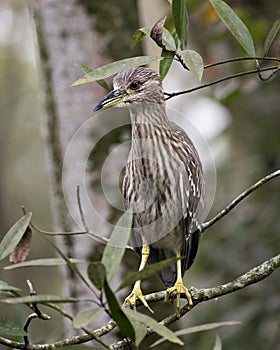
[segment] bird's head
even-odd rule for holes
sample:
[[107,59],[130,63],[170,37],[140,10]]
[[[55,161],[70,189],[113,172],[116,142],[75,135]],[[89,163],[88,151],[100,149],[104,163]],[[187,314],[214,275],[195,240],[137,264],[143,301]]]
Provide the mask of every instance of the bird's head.
[[113,90],[97,103],[93,110],[96,111],[115,106],[123,106],[135,103],[164,103],[164,97],[161,80],[158,74],[154,71],[148,68],[142,67],[138,67],[130,69],[118,73],[113,80]]

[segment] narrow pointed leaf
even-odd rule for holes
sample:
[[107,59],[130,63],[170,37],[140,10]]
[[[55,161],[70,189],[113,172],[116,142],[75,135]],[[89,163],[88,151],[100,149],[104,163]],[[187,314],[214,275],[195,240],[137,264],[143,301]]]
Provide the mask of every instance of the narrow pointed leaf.
[[[230,326],[237,325],[241,324],[241,322],[235,321],[225,321],[227,322],[222,322],[210,323],[196,326],[190,327],[174,332],[176,336],[183,336],[185,335],[194,333],[199,332],[212,330],[221,327],[226,326]],[[165,341],[164,339],[160,339],[151,345],[151,349],[153,347],[159,346],[158,345]]]
[[188,16],[186,4],[186,0],[173,0],[172,3],[172,12],[174,24],[179,39],[181,43],[181,50],[185,50],[187,46],[188,36]]
[[[47,266],[54,266],[65,265],[66,263],[64,259],[60,258],[47,258],[45,259],[41,259],[31,260],[20,263],[7,266],[2,269],[7,270],[8,270],[26,267],[42,266],[46,267]],[[79,259],[69,259],[70,262],[74,264],[81,263],[85,263],[86,261]]]
[[94,262],[90,264],[89,265],[87,271],[88,276],[91,281],[97,289],[101,290],[103,288],[106,272],[105,266],[100,262]]
[[135,335],[135,345],[137,348],[145,337],[147,333],[147,328],[146,324],[134,318],[130,318],[128,314],[125,315],[128,317],[128,318],[134,329]]
[[74,65],[85,73],[85,74],[90,73],[92,72],[92,68],[91,68],[84,64],[77,63]]
[[105,278],[104,289],[105,293],[108,304],[112,317],[117,324],[122,334],[123,335],[134,341],[135,341],[135,332],[133,327],[128,318],[124,312],[121,308],[115,296],[115,295],[110,288]]
[[79,313],[74,317],[73,321],[73,325],[75,329],[81,328],[86,326],[91,322],[97,319],[99,316],[104,310],[103,308],[95,308],[87,310],[86,310]]
[[121,217],[118,221],[112,233],[109,241],[105,247],[101,262],[105,266],[107,279],[109,281],[114,275],[117,268],[121,261],[130,236],[131,229],[132,223],[132,214],[130,211],[126,211]]
[[[76,67],[80,69],[86,74],[90,73],[92,70],[91,68],[84,64],[80,64],[79,63],[75,64]],[[110,90],[107,83],[104,79],[101,79],[96,81],[101,87],[108,91]]]
[[203,60],[199,53],[195,51],[191,50],[185,50],[181,52],[181,58],[182,56],[184,62],[189,69],[190,71],[197,81],[201,81],[204,69],[204,65]]
[[8,285],[6,282],[2,281],[0,281],[0,292],[19,292],[22,291],[18,288],[13,286]]
[[146,28],[141,28],[137,30],[136,30],[132,36],[130,43],[130,47],[133,48],[146,36],[149,36],[151,31],[151,28],[149,27],[144,27]]
[[276,20],[278,21],[275,21],[268,34],[265,40],[264,47],[264,56],[266,56],[273,42],[277,36],[279,32],[280,28],[280,20]]
[[25,232],[30,222],[32,216],[31,212],[25,215],[18,220],[9,230],[2,240],[0,244],[0,260],[1,260],[7,257],[15,248],[21,239]]
[[228,29],[235,38],[246,52],[251,56],[255,56],[255,49],[253,40],[251,35],[248,29],[244,23],[231,8],[224,1],[220,0],[210,0],[213,7],[217,14]]
[[66,303],[79,302],[84,300],[69,297],[65,297],[57,295],[31,295],[33,296],[28,296],[18,297],[12,298],[0,299],[0,303],[11,304],[36,303]]
[[174,56],[175,56],[175,52],[164,50],[166,49],[163,49],[161,55],[163,58],[164,59],[160,61],[159,72],[161,79],[163,80],[167,74],[172,64]]
[[165,339],[171,342],[177,344],[182,345],[184,344],[171,330],[159,323],[154,319],[150,317],[133,310],[129,309],[125,309],[124,311],[127,316],[131,319],[137,320],[145,324],[149,327],[156,333]]
[[215,344],[213,348],[213,350],[222,350],[222,344],[220,336],[217,334],[216,337]]
[[6,320],[1,317],[0,318],[0,333],[1,335],[10,336],[22,336],[26,335],[26,332],[20,327],[14,323]]
[[143,280],[155,275],[156,272],[160,271],[164,268],[171,265],[173,263],[179,259],[175,257],[171,258],[146,266],[143,270],[135,272],[130,275],[124,279],[118,288],[118,290],[135,283],[138,280]]
[[120,60],[100,67],[87,72],[84,77],[74,82],[71,86],[75,86],[80,85],[86,83],[95,82],[104,79],[117,73],[123,70],[131,68],[138,66],[145,65],[158,60],[161,60],[161,58],[157,56],[140,56],[136,57],[130,58]]

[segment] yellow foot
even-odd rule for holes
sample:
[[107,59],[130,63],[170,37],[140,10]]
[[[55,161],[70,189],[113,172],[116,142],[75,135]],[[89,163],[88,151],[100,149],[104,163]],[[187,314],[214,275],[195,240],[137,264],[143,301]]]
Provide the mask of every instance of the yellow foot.
[[185,294],[187,298],[188,302],[188,310],[191,310],[193,304],[191,295],[188,290],[184,285],[182,280],[180,279],[178,280],[177,280],[174,286],[166,290],[165,300],[163,301],[167,302],[169,298],[170,295],[175,291],[177,291],[176,300],[177,312],[177,316],[180,317],[180,296],[181,294]]
[[129,296],[127,297],[126,298],[123,304],[123,306],[125,306],[129,304],[131,308],[133,308],[136,312],[136,305],[138,298],[146,308],[152,313],[154,313],[154,312],[150,307],[145,299],[145,298],[140,288],[134,288]]

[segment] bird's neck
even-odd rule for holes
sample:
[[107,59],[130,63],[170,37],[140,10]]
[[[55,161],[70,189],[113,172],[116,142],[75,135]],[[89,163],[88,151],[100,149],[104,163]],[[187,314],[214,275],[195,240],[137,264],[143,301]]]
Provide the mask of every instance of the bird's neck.
[[165,104],[153,103],[155,104],[147,103],[133,103],[129,108],[132,127],[132,139],[143,138],[147,137],[147,133],[151,134],[155,129],[164,128],[168,130],[170,129],[170,122],[167,117],[165,108]]
[[131,156],[134,157],[143,158],[150,157],[152,152],[156,150],[160,144],[165,144],[169,134],[171,132],[170,127],[170,122],[166,115],[165,104],[140,104],[132,104],[129,109],[130,109],[130,114],[132,129],[132,137]]

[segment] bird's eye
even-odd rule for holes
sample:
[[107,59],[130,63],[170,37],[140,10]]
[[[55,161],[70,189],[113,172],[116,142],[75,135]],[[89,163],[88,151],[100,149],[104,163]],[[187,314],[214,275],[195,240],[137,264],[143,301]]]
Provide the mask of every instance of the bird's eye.
[[140,87],[141,83],[139,81],[135,81],[131,83],[129,87],[131,90],[136,90]]

